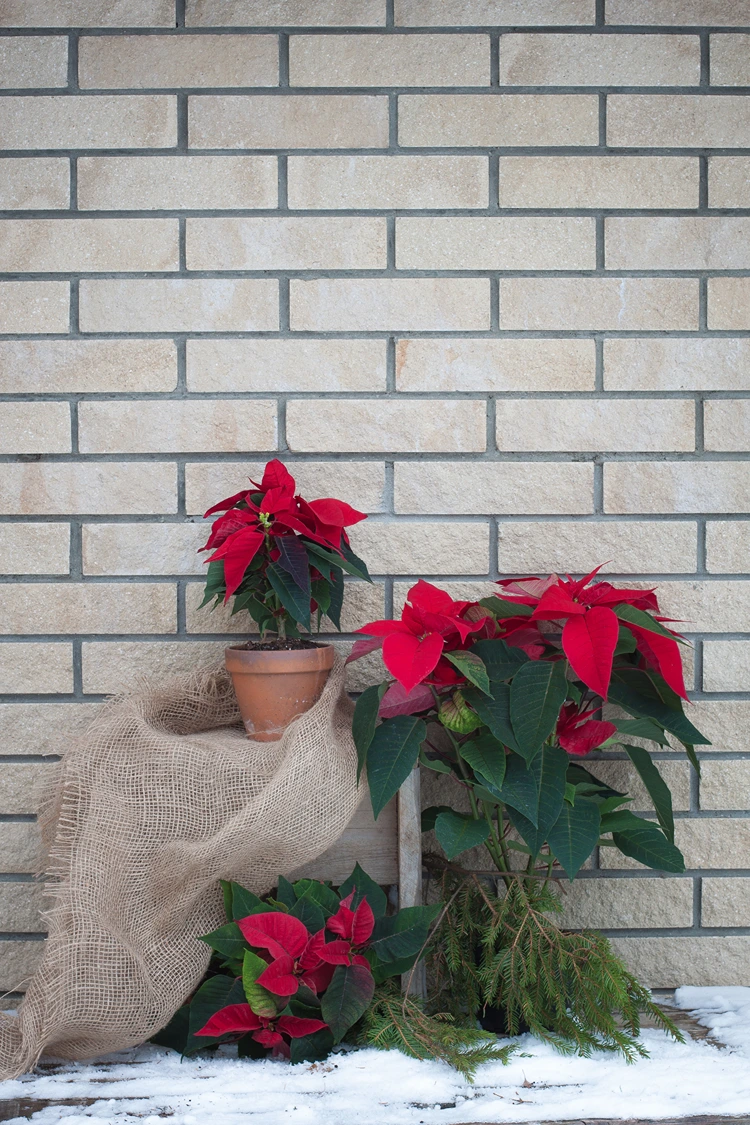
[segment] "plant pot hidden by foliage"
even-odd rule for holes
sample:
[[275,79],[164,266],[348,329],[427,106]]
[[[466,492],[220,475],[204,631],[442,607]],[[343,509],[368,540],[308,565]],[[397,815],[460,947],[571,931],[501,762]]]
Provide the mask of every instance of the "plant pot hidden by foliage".
[[300,629],[311,631],[314,618],[319,632],[324,614],[339,630],[344,591],[344,573],[370,581],[366,565],[351,552],[345,528],[367,518],[344,502],[329,498],[308,502],[295,493],[295,480],[279,460],[267,463],[261,482],[218,503],[205,513],[206,518],[220,511],[203,551],[210,551],[203,605],[233,602],[232,615],[246,611],[260,629],[261,643],[226,648],[226,665],[232,679],[248,737],[261,741],[277,741],[291,720],[311,707],[319,698],[334,660],[333,646],[313,645],[300,635]]
[[363,1041],[386,1047],[397,1045],[418,1057],[439,1057],[457,1063],[466,1074],[487,1058],[507,1059],[509,1049],[488,1041],[487,1033],[451,1027],[451,1021],[428,1016],[415,1002],[395,1005],[391,981],[410,969],[422,953],[440,906],[413,907],[388,915],[386,893],[358,866],[337,892],[329,885],[309,878],[292,883],[281,877],[275,895],[262,899],[235,883],[223,883],[227,923],[201,939],[215,951],[210,973],[192,997],[154,1041],[188,1055],[226,1043],[237,1043],[239,1055],[260,1058],[271,1055],[289,1058],[294,1062],[324,1058],[340,1041]]
[[[654,591],[618,588],[605,581],[592,582],[597,570],[583,579],[535,578],[501,581],[499,594],[476,603],[452,600],[448,594],[421,580],[411,590],[399,621],[374,621],[360,630],[366,637],[356,643],[349,660],[379,648],[392,679],[366,689],[357,702],[353,728],[361,768],[365,768],[376,818],[417,764],[442,774],[471,806],[468,813],[443,804],[424,811],[423,830],[433,830],[445,855],[432,862],[446,874],[447,913],[442,925],[463,936],[464,952],[491,935],[475,996],[477,1015],[483,1006],[512,1007],[536,1033],[571,1035],[566,1008],[592,1015],[569,994],[556,1006],[533,991],[540,981],[563,971],[569,980],[591,968],[591,979],[602,980],[608,966],[620,982],[615,997],[621,1006],[637,987],[600,934],[593,952],[562,952],[555,967],[538,961],[534,978],[514,977],[521,994],[489,966],[505,956],[509,933],[525,928],[528,911],[540,916],[556,907],[549,880],[563,874],[573,880],[596,847],[611,847],[655,870],[683,872],[684,860],[675,843],[671,794],[649,752],[632,738],[666,746],[668,733],[682,743],[695,770],[700,768],[693,746],[709,743],[686,717],[681,703],[686,697],[678,645],[683,639],[667,627]],[[625,750],[653,802],[657,820],[637,816],[626,807],[632,799],[600,780],[586,758],[593,750],[611,747]],[[458,855],[483,844],[504,886],[504,899],[489,895],[480,878],[452,863]],[[475,902],[459,893],[466,880],[485,903],[484,928],[469,921]],[[468,994],[455,962],[451,986],[459,996]],[[565,935],[548,919],[560,948],[582,935]],[[600,717],[603,704],[614,704],[627,718]],[[464,920],[455,914],[458,901],[464,901]],[[614,1050],[624,1048],[610,1036]]]

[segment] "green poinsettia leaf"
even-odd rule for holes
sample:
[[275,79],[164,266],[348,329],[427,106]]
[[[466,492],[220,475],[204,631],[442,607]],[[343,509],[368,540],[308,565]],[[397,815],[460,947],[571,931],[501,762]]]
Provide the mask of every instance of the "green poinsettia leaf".
[[451,860],[461,853],[486,841],[490,832],[489,824],[484,818],[478,819],[450,810],[440,812],[435,821],[435,832],[447,858]]
[[455,691],[450,699],[446,700],[442,703],[438,712],[438,719],[447,729],[461,735],[469,733],[482,725],[482,721],[478,714],[469,707],[460,691]]
[[242,983],[246,1000],[253,1012],[260,1016],[267,1018],[272,1018],[276,1016],[278,1008],[275,996],[256,983],[258,977],[268,968],[268,964],[256,954],[250,950],[245,950],[243,961]]
[[444,652],[443,656],[458,669],[461,674],[487,696],[492,696],[489,678],[486,667],[481,659],[477,654],[467,651],[457,651],[453,652]]
[[421,745],[427,734],[426,723],[413,716],[398,716],[382,723],[376,728],[367,753],[367,775],[373,812],[375,819],[406,780],[417,761]]
[[569,879],[573,880],[584,863],[592,853],[599,839],[601,819],[598,804],[589,798],[579,797],[573,806],[564,801],[557,821],[548,834],[548,843],[551,850],[565,871]]
[[528,762],[532,761],[555,726],[567,693],[567,685],[564,662],[529,661],[515,674],[510,687],[510,716],[518,751]]
[[337,965],[330,984],[323,994],[321,1001],[321,1018],[326,1022],[335,1043],[340,1042],[346,1033],[362,1016],[371,1002],[375,987],[375,982],[371,970],[362,965]]

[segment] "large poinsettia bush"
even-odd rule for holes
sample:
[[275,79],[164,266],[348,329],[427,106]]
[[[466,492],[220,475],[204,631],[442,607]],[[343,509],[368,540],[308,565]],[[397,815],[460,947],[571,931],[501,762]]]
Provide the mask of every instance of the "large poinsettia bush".
[[417,906],[389,913],[386,893],[359,866],[338,890],[323,882],[304,878],[293,883],[281,877],[275,895],[261,898],[236,883],[223,883],[227,923],[201,938],[214,952],[209,976],[155,1041],[178,1049],[186,1055],[225,1043],[237,1043],[239,1055],[259,1058],[271,1055],[289,1058],[294,1062],[324,1058],[361,1021],[376,998],[376,990],[412,968],[424,947],[440,906]]
[[203,604],[233,601],[232,614],[246,610],[259,627],[262,637],[275,632],[281,637],[298,638],[300,626],[310,631],[313,614],[317,614],[317,626],[325,613],[339,630],[344,588],[343,573],[370,580],[365,563],[351,551],[346,529],[367,517],[343,501],[331,498],[306,501],[297,493],[295,480],[280,460],[268,461],[261,482],[217,503],[206,511],[205,518],[221,513],[213,523],[209,539],[201,551],[210,551]]
[[[522,853],[529,879],[548,879],[557,869],[572,879],[598,845],[614,847],[651,868],[673,872],[685,870],[682,856],[675,844],[671,794],[644,742],[657,749],[666,745],[669,734],[682,743],[695,769],[699,767],[693,746],[708,743],[684,713],[685,690],[680,653],[683,641],[660,612],[655,590],[622,588],[605,581],[593,581],[599,568],[582,579],[535,577],[500,581],[500,593],[479,602],[455,601],[447,593],[421,580],[410,590],[400,620],[373,621],[362,628],[350,660],[379,648],[391,678],[366,690],[357,702],[353,727],[361,766],[366,767],[374,814],[378,814],[418,763],[451,779],[471,808],[467,813],[445,805],[426,810],[422,828],[434,830],[449,862],[472,846],[484,844],[510,887],[513,852]],[[626,807],[632,799],[597,777],[595,764],[582,762],[593,750],[625,750],[653,802],[657,820],[636,815]]]

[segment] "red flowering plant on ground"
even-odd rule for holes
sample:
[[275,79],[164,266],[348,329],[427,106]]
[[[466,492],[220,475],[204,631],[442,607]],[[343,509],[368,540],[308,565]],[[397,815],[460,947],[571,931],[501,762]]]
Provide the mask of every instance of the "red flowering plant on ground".
[[307,501],[297,494],[295,480],[280,460],[268,461],[261,481],[207,509],[206,518],[219,513],[203,551],[210,551],[203,604],[225,602],[234,597],[232,614],[246,610],[259,627],[263,640],[272,632],[282,637],[298,638],[300,626],[311,631],[312,614],[317,614],[318,629],[325,613],[338,629],[344,590],[343,573],[370,580],[365,564],[351,551],[346,529],[367,517],[344,502],[331,498]]
[[338,891],[319,881],[305,878],[292,883],[281,877],[274,897],[260,898],[236,883],[223,883],[227,923],[201,939],[214,951],[211,973],[166,1029],[154,1041],[180,1049],[185,1055],[224,1043],[237,1043],[240,1056],[263,1057],[269,1053],[296,1061],[322,1059],[355,1028],[370,1007],[378,987],[412,968],[426,943],[431,924],[441,907],[415,907],[389,913],[386,893],[358,866]]
[[[366,637],[355,644],[350,661],[379,647],[391,678],[364,691],[355,708],[354,733],[361,768],[366,767],[374,814],[378,815],[417,763],[452,778],[468,803],[470,812],[439,805],[424,812],[423,828],[434,829],[448,862],[474,845],[485,845],[499,872],[511,886],[514,851],[525,856],[528,879],[542,878],[545,884],[557,869],[572,879],[598,845],[614,847],[649,867],[674,872],[685,870],[682,856],[675,844],[671,795],[649,751],[632,739],[666,746],[668,734],[682,743],[696,770],[695,743],[708,743],[682,711],[686,695],[679,649],[682,639],[660,612],[654,589],[626,589],[595,578],[599,569],[581,579],[551,577],[501,580],[498,594],[475,603],[453,600],[449,594],[421,580],[411,589],[399,620],[370,622],[360,630]],[[628,756],[653,802],[657,820],[639,817],[625,807],[631,799],[602,780],[581,760],[595,750]]]

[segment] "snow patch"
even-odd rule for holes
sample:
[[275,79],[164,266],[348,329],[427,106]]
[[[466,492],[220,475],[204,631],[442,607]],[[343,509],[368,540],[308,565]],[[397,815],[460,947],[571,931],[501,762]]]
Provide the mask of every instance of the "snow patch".
[[224,1055],[181,1062],[175,1052],[149,1045],[89,1063],[68,1063],[0,1085],[0,1101],[12,1099],[98,1099],[92,1106],[45,1107],[31,1117],[37,1125],[161,1125],[166,1120],[172,1125],[443,1125],[534,1122],[588,1118],[653,1119],[709,1114],[750,1114],[750,988],[680,988],[675,1004],[694,1013],[727,1047],[704,1040],[677,1044],[659,1030],[643,1029],[642,1040],[651,1056],[632,1065],[605,1053],[590,1059],[566,1058],[529,1035],[518,1037],[518,1051],[508,1066],[490,1062],[480,1067],[473,1087],[444,1063],[415,1061],[395,1052],[348,1050],[322,1063],[291,1065],[282,1062],[239,1060]]

